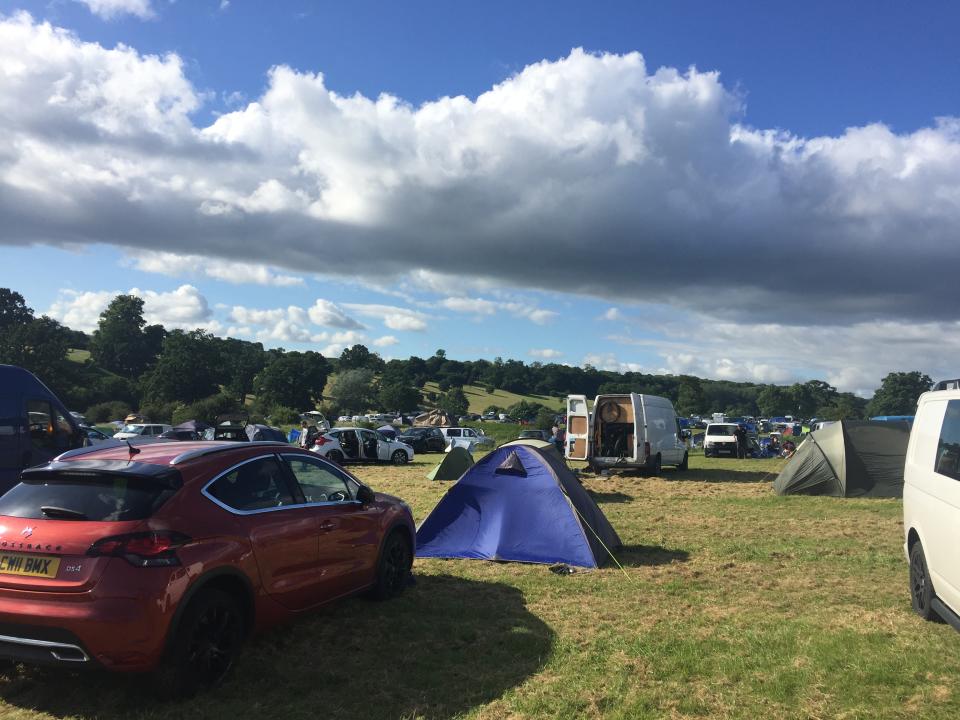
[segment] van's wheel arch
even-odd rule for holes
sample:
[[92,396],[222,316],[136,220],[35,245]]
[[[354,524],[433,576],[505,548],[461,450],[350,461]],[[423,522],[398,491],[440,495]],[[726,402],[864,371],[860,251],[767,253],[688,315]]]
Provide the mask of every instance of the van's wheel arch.
[[689,464],[689,454],[685,451],[681,462],[677,466],[677,470],[684,471],[688,470]]

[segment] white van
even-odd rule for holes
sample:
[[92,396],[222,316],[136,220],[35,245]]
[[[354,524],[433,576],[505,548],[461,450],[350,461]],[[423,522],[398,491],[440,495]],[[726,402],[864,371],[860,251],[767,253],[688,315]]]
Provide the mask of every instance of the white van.
[[726,454],[734,458],[739,456],[738,448],[737,431],[739,427],[736,423],[716,422],[707,425],[703,442],[704,453],[705,457],[717,457]]
[[910,586],[913,608],[923,619],[933,619],[938,616],[960,630],[960,565],[955,557],[960,541],[960,380],[940,382],[919,398],[915,420],[910,435],[905,462],[903,500],[905,543],[904,548],[910,565]]
[[643,469],[655,475],[659,474],[663,465],[675,465],[682,470],[687,469],[688,457],[684,437],[671,402],[663,397],[632,393],[626,394],[597,395],[591,417],[585,395],[572,395],[567,397],[567,438],[565,457],[574,460],[586,460],[595,471],[609,467]]

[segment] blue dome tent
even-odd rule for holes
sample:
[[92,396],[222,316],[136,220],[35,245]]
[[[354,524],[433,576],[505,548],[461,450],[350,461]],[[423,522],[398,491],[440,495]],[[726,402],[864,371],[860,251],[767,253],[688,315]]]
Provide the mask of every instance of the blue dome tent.
[[493,451],[473,465],[445,495],[419,528],[417,534],[417,556],[424,557],[481,559],[553,564],[560,563],[583,567],[600,567],[610,558],[610,553],[621,546],[620,539],[598,506],[561,459],[538,448],[522,445],[509,445]]

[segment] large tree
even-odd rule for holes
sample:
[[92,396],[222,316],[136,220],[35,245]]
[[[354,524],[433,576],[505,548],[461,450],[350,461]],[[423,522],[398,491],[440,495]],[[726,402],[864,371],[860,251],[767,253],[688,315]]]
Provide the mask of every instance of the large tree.
[[[268,357],[263,348],[262,344],[230,338],[226,338],[220,342],[221,362],[221,380],[225,391],[243,406],[248,395],[254,392],[256,375],[264,369]],[[327,377],[324,373],[324,382]]]
[[384,365],[382,358],[377,354],[372,352],[365,346],[361,344],[356,344],[351,347],[344,349],[337,361],[337,367],[339,371],[343,371],[366,368],[375,371],[382,369]]
[[868,416],[887,415],[910,415],[914,414],[919,396],[931,388],[932,381],[930,377],[919,371],[893,372],[883,378],[881,386],[866,407]]
[[690,415],[705,412],[703,391],[701,382],[698,378],[687,376],[683,376],[680,382],[677,399],[677,412],[681,415]]
[[3,287],[0,291],[0,363],[21,366],[37,375],[42,380],[58,388],[64,388],[64,369],[69,345],[70,331],[54,320],[46,316],[35,318],[32,309],[27,306],[21,294]]
[[175,330],[166,335],[163,344],[163,349],[155,365],[144,378],[145,399],[152,403],[163,403],[176,402],[190,403],[215,394],[218,390],[217,380],[220,374],[220,356],[214,336],[201,330],[189,331]]
[[321,401],[329,372],[329,364],[322,354],[313,351],[301,352],[290,351],[276,357],[256,376],[255,385],[258,399],[267,405],[287,407],[302,411],[312,409]]
[[360,413],[369,409],[374,403],[376,394],[373,383],[374,375],[372,371],[364,368],[339,373],[336,377],[330,392],[343,410],[348,413]]
[[153,325],[147,330],[143,313],[144,299],[131,295],[118,295],[101,314],[97,329],[94,333],[90,345],[92,359],[103,368],[126,377],[131,378],[141,375],[154,360],[158,342],[163,338],[163,329]]
[[406,383],[400,382],[381,386],[378,397],[381,407],[388,411],[408,412],[418,409],[421,402],[421,394],[420,390]]

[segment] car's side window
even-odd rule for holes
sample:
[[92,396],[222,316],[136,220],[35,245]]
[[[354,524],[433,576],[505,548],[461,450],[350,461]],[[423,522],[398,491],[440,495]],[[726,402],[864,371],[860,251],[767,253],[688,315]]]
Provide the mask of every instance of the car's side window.
[[307,503],[348,502],[354,499],[354,493],[345,477],[334,469],[321,462],[298,454],[284,456],[300,487]]
[[950,400],[947,405],[941,429],[937,450],[935,466],[935,471],[939,474],[955,479],[960,480],[960,400]]
[[295,501],[286,480],[284,468],[275,457],[271,456],[245,463],[222,476],[208,488],[208,493],[221,502],[231,508],[242,511],[258,510],[293,505]]

